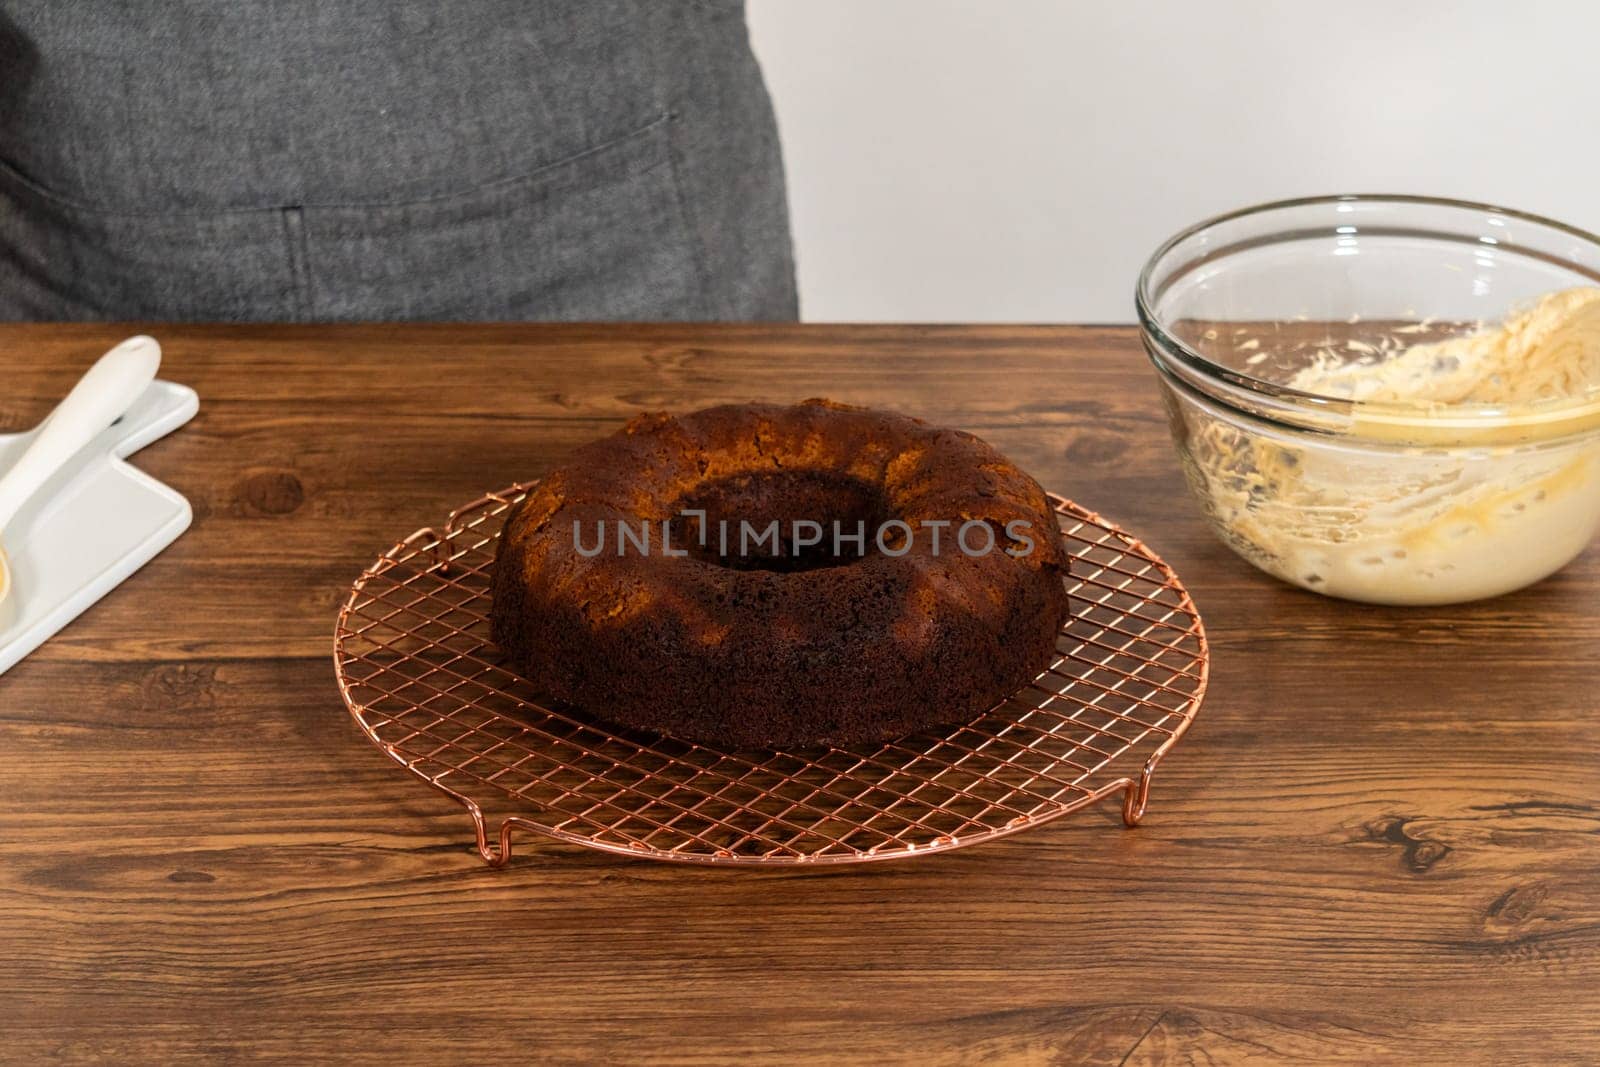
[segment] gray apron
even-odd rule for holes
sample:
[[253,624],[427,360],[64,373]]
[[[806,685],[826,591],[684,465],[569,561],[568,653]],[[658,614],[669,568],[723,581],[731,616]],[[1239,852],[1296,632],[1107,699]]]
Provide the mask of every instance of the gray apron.
[[794,319],[796,303],[782,166],[770,103],[749,43],[739,0],[0,0],[0,319],[245,320]]

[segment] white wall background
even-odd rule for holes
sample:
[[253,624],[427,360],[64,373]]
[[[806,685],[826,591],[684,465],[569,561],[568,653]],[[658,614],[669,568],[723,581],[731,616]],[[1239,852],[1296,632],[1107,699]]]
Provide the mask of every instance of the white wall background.
[[1129,321],[1134,277],[1147,252],[1168,233],[1209,214],[1266,199],[1327,192],[1417,192],[1493,201],[1600,230],[1600,3],[1590,0],[1013,0],[748,0],[752,34],[774,96],[786,149],[804,316],[811,321]]

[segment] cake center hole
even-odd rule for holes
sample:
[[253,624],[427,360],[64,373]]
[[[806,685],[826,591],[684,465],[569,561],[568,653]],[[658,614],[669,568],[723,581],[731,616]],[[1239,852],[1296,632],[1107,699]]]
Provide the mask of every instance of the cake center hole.
[[[686,549],[693,558],[730,569],[793,572],[849,565],[878,553],[876,539],[880,525],[889,517],[885,499],[875,486],[850,476],[808,471],[773,471],[739,475],[703,483],[673,507],[678,516],[671,522],[673,547]],[[682,512],[704,512],[704,522],[696,515],[685,516]]]

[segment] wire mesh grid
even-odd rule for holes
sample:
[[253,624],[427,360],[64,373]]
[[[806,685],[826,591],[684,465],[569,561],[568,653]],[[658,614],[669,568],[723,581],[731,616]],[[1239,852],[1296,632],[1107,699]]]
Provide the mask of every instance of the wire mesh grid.
[[[1013,833],[1120,793],[1125,824],[1142,818],[1155,765],[1191,723],[1207,686],[1208,649],[1201,619],[1175,574],[1145,545],[1093,513],[1051,495],[1072,559],[1073,614],[1058,638],[1056,659],[1031,684],[982,716],[951,727],[863,747],[756,753],[727,751],[619,728],[539,699],[537,688],[508,665],[488,638],[488,578],[503,521],[534,482],[491,493],[451,514],[443,529],[423,528],[395,546],[360,575],[338,619],[333,654],[341,693],[363,732],[391,758],[469,810],[480,855],[493,867],[508,862],[518,827],[602,850],[672,861],[725,864],[828,864],[891,859],[950,849]],[[511,807],[492,840],[484,808]]]

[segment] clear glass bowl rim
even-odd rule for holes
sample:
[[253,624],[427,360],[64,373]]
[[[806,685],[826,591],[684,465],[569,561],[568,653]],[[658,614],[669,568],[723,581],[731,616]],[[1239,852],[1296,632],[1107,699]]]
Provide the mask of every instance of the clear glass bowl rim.
[[[1153,280],[1158,263],[1180,245],[1213,226],[1298,208],[1360,202],[1421,206],[1500,216],[1551,229],[1588,244],[1600,258],[1600,236],[1548,217],[1484,202],[1412,194],[1354,193],[1319,195],[1264,202],[1205,218],[1168,237],[1152,252],[1139,272],[1135,290],[1135,309],[1140,327],[1164,355],[1174,357],[1210,387],[1204,391],[1215,400],[1238,409],[1228,394],[1235,389],[1252,393],[1275,405],[1299,410],[1310,416],[1338,413],[1357,416],[1364,425],[1401,432],[1415,430],[1432,439],[1455,431],[1474,438],[1477,430],[1495,429],[1495,436],[1516,430],[1542,438],[1600,428],[1600,382],[1593,383],[1583,397],[1512,407],[1496,404],[1410,405],[1326,396],[1274,383],[1214,362],[1168,332],[1154,310]],[[1162,373],[1171,373],[1151,351],[1150,356]]]

